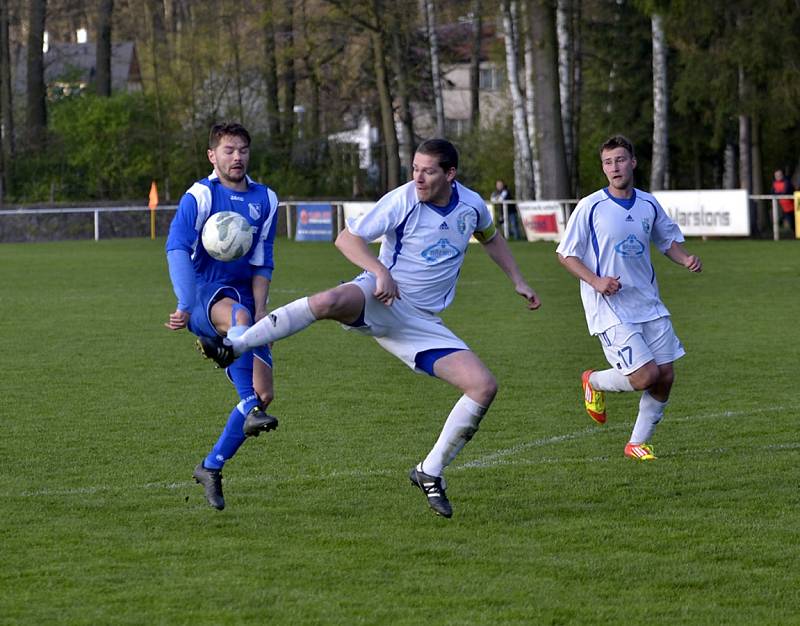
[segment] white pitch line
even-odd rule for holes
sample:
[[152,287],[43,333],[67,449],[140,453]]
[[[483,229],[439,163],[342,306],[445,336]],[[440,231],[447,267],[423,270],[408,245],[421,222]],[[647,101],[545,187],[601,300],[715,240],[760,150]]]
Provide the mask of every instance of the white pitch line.
[[[489,453],[478,458],[450,468],[450,472],[503,465],[528,465],[563,462],[563,457],[541,457],[535,460],[509,459],[524,451],[616,430],[625,430],[630,426],[619,423],[615,425],[591,427],[569,433],[541,438]],[[260,484],[272,482],[327,481],[342,478],[362,478],[366,476],[394,476],[398,472],[387,469],[378,469],[366,471],[362,469],[344,470],[337,469],[324,474],[307,474],[287,476],[270,475],[255,477],[238,477],[231,480],[226,478],[226,484]],[[26,491],[16,494],[5,494],[26,497],[38,497],[88,495],[123,490],[129,490],[138,486],[114,487],[103,485],[58,489],[43,489]],[[723,411],[701,415],[677,417],[670,419],[670,423],[692,421],[702,419],[735,418],[760,413],[779,412],[787,409],[783,406],[774,406],[753,409],[746,411]],[[191,480],[180,482],[155,482],[139,485],[138,489],[155,489],[174,490],[194,487],[195,482]],[[800,449],[800,443],[762,445],[761,449]],[[584,460],[607,461],[609,457],[602,456]]]

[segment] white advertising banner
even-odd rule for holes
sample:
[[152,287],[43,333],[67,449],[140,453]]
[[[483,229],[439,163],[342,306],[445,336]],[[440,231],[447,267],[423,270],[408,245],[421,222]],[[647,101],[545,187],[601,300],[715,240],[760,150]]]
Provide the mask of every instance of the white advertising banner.
[[669,216],[678,224],[685,236],[750,236],[750,215],[747,189],[735,190],[697,190],[675,191],[657,191],[653,194]]
[[522,201],[517,203],[518,213],[528,241],[544,240],[549,241],[559,241],[563,235],[565,226],[563,210],[560,203],[549,201]]

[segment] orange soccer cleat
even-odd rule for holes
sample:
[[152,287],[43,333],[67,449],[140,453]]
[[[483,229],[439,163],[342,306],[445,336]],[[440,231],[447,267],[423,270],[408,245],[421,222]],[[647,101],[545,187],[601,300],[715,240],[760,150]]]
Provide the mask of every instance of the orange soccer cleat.
[[587,412],[592,419],[599,424],[603,425],[606,421],[605,393],[594,389],[589,381],[589,378],[593,370],[585,370],[582,375],[582,383],[585,407]]
[[653,448],[649,445],[644,443],[637,443],[629,442],[625,447],[624,454],[631,459],[639,461],[647,461],[654,460],[657,458],[654,454]]

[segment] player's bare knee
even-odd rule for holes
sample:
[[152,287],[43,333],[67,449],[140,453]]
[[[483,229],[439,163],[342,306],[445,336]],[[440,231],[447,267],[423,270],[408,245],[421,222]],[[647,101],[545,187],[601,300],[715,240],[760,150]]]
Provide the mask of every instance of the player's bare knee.
[[252,323],[252,318],[248,310],[243,307],[238,307],[235,312],[235,316],[236,324],[242,326],[250,326]]
[[337,310],[341,305],[341,298],[336,289],[332,289],[312,295],[309,299],[309,307],[313,315],[318,319],[327,319],[335,316]]
[[487,372],[473,384],[471,389],[467,391],[467,395],[482,406],[487,407],[491,404],[498,391],[498,385],[496,380],[491,373]]

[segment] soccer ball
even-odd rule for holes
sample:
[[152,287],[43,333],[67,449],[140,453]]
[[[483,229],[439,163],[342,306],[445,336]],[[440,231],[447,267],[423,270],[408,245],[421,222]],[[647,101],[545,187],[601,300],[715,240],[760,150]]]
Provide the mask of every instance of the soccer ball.
[[202,243],[207,252],[215,259],[226,262],[238,259],[246,254],[252,246],[254,229],[244,217],[232,211],[224,211],[211,215],[204,225],[202,232]]

